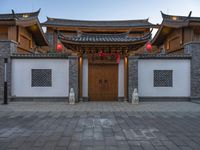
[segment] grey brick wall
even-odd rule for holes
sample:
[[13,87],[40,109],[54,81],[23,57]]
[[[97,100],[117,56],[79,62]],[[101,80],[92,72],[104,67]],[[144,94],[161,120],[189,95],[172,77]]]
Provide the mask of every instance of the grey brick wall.
[[78,100],[78,95],[79,91],[78,86],[78,56],[69,56],[69,91],[72,87],[73,88],[75,93],[76,99],[77,102]]
[[191,64],[191,99],[199,99],[200,101],[200,42],[191,42],[186,44],[185,43],[184,50],[185,54],[190,54],[192,55]]
[[129,56],[128,59],[128,99],[130,103],[132,96],[132,95],[134,88],[138,88],[138,57],[133,56]]
[[12,96],[11,95],[11,61],[10,57],[11,53],[16,52],[17,48],[17,44],[15,42],[11,41],[0,41],[0,101],[3,101],[4,93],[4,58],[8,58],[7,72],[7,76],[8,92],[8,97]]

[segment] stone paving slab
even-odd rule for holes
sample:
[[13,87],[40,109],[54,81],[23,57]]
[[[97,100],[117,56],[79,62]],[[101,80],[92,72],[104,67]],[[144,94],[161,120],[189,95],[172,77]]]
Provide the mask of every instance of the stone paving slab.
[[15,102],[8,105],[0,105],[0,150],[89,150],[87,149],[95,150],[200,150],[200,113],[199,109],[200,105],[188,102],[152,103],[141,103],[137,106],[126,103],[107,103],[103,102],[97,103],[79,103],[73,106],[65,103],[57,103]]
[[109,111],[111,112],[116,111],[124,111],[133,112],[131,111],[137,112],[141,112],[148,111],[146,112],[152,111],[152,112],[156,111],[165,112],[174,112],[172,111],[181,112],[185,112],[190,111],[195,112],[200,111],[200,104],[189,102],[142,102],[138,105],[134,105],[130,103],[126,102],[83,102],[77,103],[74,105],[70,105],[66,102],[10,102],[9,105],[0,105],[0,111],[73,111],[80,111],[87,112],[89,111],[94,112],[99,111],[103,112]]
[[90,149],[94,150],[98,149],[119,150],[133,149],[144,150],[183,150],[187,149],[196,150],[200,149],[200,112],[167,112],[163,113],[155,112],[150,112],[150,116],[147,112],[143,113],[141,112],[140,117],[138,117],[138,112],[86,112],[80,112],[76,111],[72,112],[55,112],[51,111],[45,112],[28,111],[14,112],[16,111],[8,112],[9,111],[0,112],[0,150],[47,150],[79,150]]

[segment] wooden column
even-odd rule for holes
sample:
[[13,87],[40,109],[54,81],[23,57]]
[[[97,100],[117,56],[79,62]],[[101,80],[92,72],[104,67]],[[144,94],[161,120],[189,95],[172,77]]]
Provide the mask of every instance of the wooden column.
[[82,89],[83,85],[83,58],[81,55],[79,58],[79,97],[82,98],[83,96],[82,92],[83,88]]
[[128,60],[126,56],[124,58],[124,99],[127,100],[128,98]]

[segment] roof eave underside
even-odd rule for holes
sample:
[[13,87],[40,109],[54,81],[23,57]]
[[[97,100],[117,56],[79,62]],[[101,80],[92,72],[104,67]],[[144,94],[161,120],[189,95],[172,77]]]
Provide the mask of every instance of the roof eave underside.
[[[160,46],[159,45],[163,42],[159,42],[159,39],[163,39],[160,37],[165,36],[167,36],[171,31],[171,30],[180,28],[187,27],[189,26],[189,22],[187,21],[182,22],[184,21],[175,22],[170,20],[171,21],[167,20],[168,21],[164,20],[163,20],[159,28],[151,42],[153,46],[154,45]],[[166,31],[167,29],[167,33]]]
[[40,46],[48,46],[48,42],[46,38],[43,30],[38,19],[39,18],[33,18],[35,19],[22,20],[18,20],[16,21],[16,25],[17,25],[27,28],[32,34],[37,45]]

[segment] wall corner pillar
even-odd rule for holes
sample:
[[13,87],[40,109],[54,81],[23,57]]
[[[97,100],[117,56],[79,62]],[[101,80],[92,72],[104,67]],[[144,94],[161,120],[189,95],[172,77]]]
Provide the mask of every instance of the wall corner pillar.
[[184,45],[184,53],[187,54],[191,55],[192,56],[191,61],[191,66],[190,83],[190,97],[192,101],[194,100],[196,101],[197,99],[200,103],[200,64],[199,66],[200,62],[200,42],[189,42]]
[[128,101],[131,102],[132,96],[133,90],[134,92],[134,88],[137,88],[138,90],[138,57],[134,56],[129,56],[128,59]]
[[[4,82],[5,76],[6,74],[7,86],[7,90],[8,102],[10,101],[11,95],[11,54],[17,52],[17,43],[13,41],[7,40],[0,40],[0,101],[2,101],[3,103],[4,97]],[[7,60],[7,66],[5,69],[4,62],[6,58]]]
[[79,100],[79,57],[77,56],[69,56],[69,93],[71,88],[73,88],[74,89],[76,102],[80,101]]

